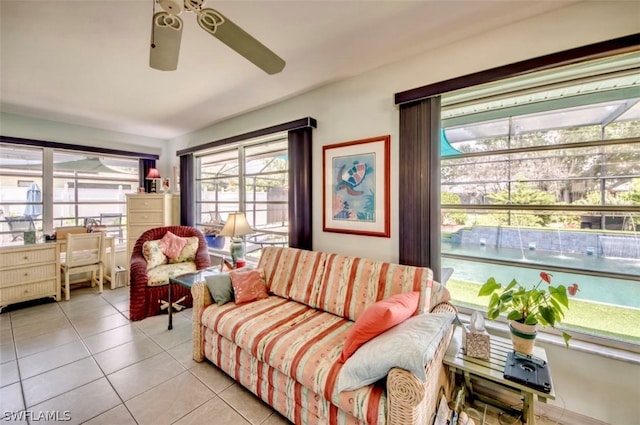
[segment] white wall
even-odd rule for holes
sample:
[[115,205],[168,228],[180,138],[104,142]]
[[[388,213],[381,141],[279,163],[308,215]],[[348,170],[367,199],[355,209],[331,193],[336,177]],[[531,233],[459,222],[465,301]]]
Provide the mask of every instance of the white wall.
[[162,176],[170,176],[171,170],[168,159],[174,156],[176,150],[171,150],[167,142],[159,139],[105,130],[34,118],[2,112],[0,116],[0,133],[4,136],[48,141],[129,151],[156,154],[160,156],[158,164]]
[[[398,197],[398,111],[393,102],[394,93],[486,69],[630,34],[640,32],[640,2],[608,2],[583,2],[434,50],[405,61],[381,68],[363,75],[328,85],[278,104],[231,119],[170,141],[170,146],[177,150],[308,116],[318,119],[318,126],[313,135],[313,227],[314,249],[391,261],[398,261],[398,212],[403,203]],[[390,133],[392,142],[391,165],[391,238],[362,237],[322,232],[322,145],[366,138]],[[554,383],[568,410],[616,425],[639,424],[638,366],[589,354],[552,348],[548,354],[554,373]],[[578,363],[577,370],[585,373],[573,373],[572,368]]]

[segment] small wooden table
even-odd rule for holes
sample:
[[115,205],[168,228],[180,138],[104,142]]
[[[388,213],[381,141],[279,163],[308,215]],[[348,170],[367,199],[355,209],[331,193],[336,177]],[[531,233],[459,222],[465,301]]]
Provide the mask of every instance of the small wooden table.
[[[508,407],[496,400],[489,399],[474,394],[471,379],[475,379],[484,382],[490,382],[508,390],[520,394],[523,399],[522,415],[524,422],[529,425],[535,424],[534,399],[536,395],[541,402],[546,403],[546,399],[556,399],[553,384],[549,394],[504,378],[503,374],[508,353],[513,351],[513,346],[510,340],[503,338],[491,336],[491,351],[489,361],[466,356],[463,352],[462,341],[462,328],[458,327],[446,353],[443,362],[450,367],[452,371],[463,375],[467,392],[471,399],[475,397],[479,399],[485,398],[487,402],[504,408]],[[547,361],[545,348],[536,346],[532,355]]]
[[189,273],[169,278],[168,299],[168,328],[170,331],[173,327],[172,324],[172,312],[173,308],[172,303],[172,292],[171,287],[175,284],[180,285],[189,289],[196,283],[199,282],[204,281],[206,276],[214,275],[220,273],[220,266],[215,266]]

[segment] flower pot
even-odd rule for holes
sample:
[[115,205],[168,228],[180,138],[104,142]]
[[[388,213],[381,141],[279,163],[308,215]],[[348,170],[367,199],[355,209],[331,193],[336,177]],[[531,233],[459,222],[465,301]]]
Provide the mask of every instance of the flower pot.
[[515,351],[528,355],[532,355],[536,336],[537,336],[536,325],[529,325],[514,321],[512,321],[509,326],[513,345]]
[[223,236],[210,235],[206,234],[205,237],[208,246],[215,249],[223,249],[224,247],[225,241],[225,237]]

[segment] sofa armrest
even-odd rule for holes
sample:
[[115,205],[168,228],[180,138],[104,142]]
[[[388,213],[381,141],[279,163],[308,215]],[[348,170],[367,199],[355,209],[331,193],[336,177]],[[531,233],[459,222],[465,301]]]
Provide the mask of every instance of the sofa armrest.
[[[412,425],[432,423],[438,400],[442,389],[449,400],[453,388],[448,370],[443,363],[444,356],[452,339],[455,327],[453,323],[440,342],[433,358],[425,367],[427,381],[423,382],[409,371],[398,368],[392,368],[387,377],[387,425]],[[433,308],[432,312],[456,312],[455,306],[445,302],[439,304]]]
[[204,309],[213,303],[213,299],[205,282],[201,281],[202,282],[197,282],[191,287],[191,291],[193,300],[192,315],[193,349],[193,360],[197,362],[202,362],[204,359],[204,343],[203,326],[201,320]]
[[452,304],[448,302],[443,302],[436,305],[432,308],[431,313],[453,313],[457,314],[457,308]]

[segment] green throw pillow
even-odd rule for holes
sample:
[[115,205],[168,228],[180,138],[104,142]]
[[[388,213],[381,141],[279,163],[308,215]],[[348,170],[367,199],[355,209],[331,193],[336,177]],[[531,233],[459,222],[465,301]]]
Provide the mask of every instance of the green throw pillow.
[[234,300],[234,294],[231,279],[228,273],[222,273],[216,275],[206,276],[205,278],[207,286],[214,300],[218,305],[222,305]]

